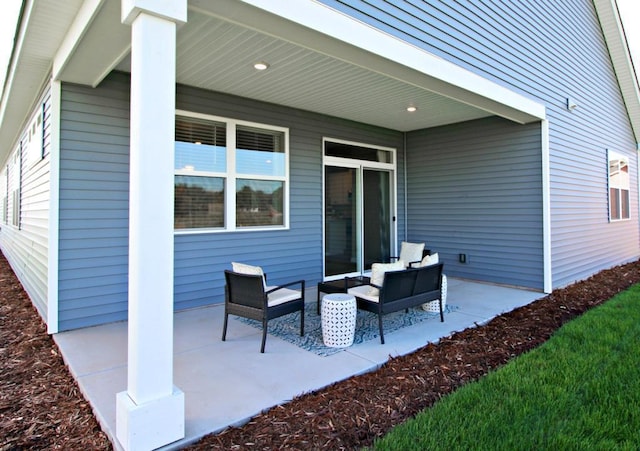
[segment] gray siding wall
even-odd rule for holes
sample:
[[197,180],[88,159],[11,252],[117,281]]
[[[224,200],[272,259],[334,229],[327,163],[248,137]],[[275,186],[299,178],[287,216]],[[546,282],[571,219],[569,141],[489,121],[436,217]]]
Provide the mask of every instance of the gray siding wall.
[[[48,256],[49,181],[50,171],[49,157],[29,159],[27,148],[27,141],[24,137],[21,142],[20,163],[10,178],[18,177],[19,189],[19,201],[20,205],[18,227],[12,224],[13,207],[12,206],[11,192],[8,193],[8,223],[2,223],[0,233],[0,247],[22,285],[40,314],[47,321]],[[51,112],[50,107],[50,94],[48,90],[41,99],[30,116],[44,112],[43,136],[36,135],[33,139],[42,140],[43,151],[48,154],[50,143]],[[31,118],[21,136],[25,136],[32,124]],[[3,187],[3,195],[7,188]]]
[[[591,0],[575,0],[523,2],[492,0],[462,2],[359,0],[322,0],[322,2],[428,51],[532,98],[546,105],[550,131],[551,225],[553,286],[558,287],[586,277],[599,270],[637,258],[640,254],[638,215],[638,164],[635,142],[595,11]],[[608,222],[607,163],[607,148],[629,156],[631,165],[631,221],[613,223]],[[579,105],[572,113],[565,108],[568,96]]]
[[[96,89],[64,84],[62,95],[60,217],[60,331],[127,318],[129,113],[129,79],[127,75],[114,72]],[[180,234],[175,235],[175,308],[179,310],[223,301],[223,270],[230,268],[230,261],[239,261],[263,266],[272,284],[304,278],[311,287],[321,278],[322,269],[322,137],[328,137],[398,148],[398,176],[403,170],[401,133],[193,88],[179,86],[177,90],[177,108],[190,111],[290,128],[290,230],[283,231]],[[402,183],[399,179],[398,198],[403,198]],[[399,202],[398,211],[402,212],[404,205]],[[398,230],[405,224],[399,220]]]
[[[541,140],[540,124],[521,126],[496,117],[408,133],[408,226],[411,241],[424,241],[430,249],[438,253],[448,275],[539,289],[543,289],[543,246]],[[460,263],[458,257],[461,252],[467,255],[467,264]]]

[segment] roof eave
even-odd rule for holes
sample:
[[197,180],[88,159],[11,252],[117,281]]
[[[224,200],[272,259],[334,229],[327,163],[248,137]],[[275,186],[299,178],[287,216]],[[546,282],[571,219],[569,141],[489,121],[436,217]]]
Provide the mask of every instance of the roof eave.
[[640,90],[637,75],[634,69],[624,29],[615,0],[593,0],[598,15],[603,33],[610,55],[613,66],[627,111],[636,142],[636,147],[640,146]]
[[83,0],[66,0],[62,2],[51,0],[26,1],[24,0],[19,17],[10,61],[0,103],[0,162],[4,161],[17,142],[24,124],[43,90],[51,79],[52,64],[53,58],[71,22],[76,15]]

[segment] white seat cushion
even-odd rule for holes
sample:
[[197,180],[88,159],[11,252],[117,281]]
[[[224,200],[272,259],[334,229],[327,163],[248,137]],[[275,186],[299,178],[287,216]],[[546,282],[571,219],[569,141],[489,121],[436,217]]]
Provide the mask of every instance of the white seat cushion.
[[417,262],[421,261],[425,243],[416,243],[402,242],[399,260],[403,262],[405,267],[409,266],[410,262]]
[[[398,261],[393,263],[373,263],[372,266],[371,278],[370,279],[372,284],[382,286],[384,278],[384,274],[388,271],[393,271],[404,270],[405,266],[402,261]],[[379,294],[378,289],[374,287],[368,286],[371,295],[376,296]]]
[[300,299],[301,295],[300,291],[290,289],[286,288],[282,288],[277,290],[272,293],[268,294],[268,306],[271,307],[285,303],[293,300]]
[[254,266],[236,262],[232,262],[232,268],[234,272],[242,274],[253,275],[260,275],[262,278],[266,290],[266,281],[264,277],[264,272],[260,266]]
[[430,266],[439,263],[439,257],[438,253],[434,253],[434,254],[426,256],[422,259],[419,266],[422,267]]
[[[379,302],[379,296],[377,295],[371,294],[371,289],[375,289],[369,285],[363,285],[348,289],[348,293],[356,297],[377,303]],[[374,290],[378,291],[377,289]]]

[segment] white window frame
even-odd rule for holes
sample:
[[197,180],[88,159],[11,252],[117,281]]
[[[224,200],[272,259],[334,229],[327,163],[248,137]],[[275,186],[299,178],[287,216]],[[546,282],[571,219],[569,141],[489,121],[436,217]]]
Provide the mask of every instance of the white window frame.
[[[244,232],[286,230],[290,229],[290,163],[289,128],[260,123],[227,118],[184,110],[176,109],[176,116],[188,117],[226,124],[226,149],[227,171],[223,173],[213,172],[201,172],[197,174],[208,177],[218,177],[224,179],[224,214],[225,226],[218,228],[207,228],[173,229],[176,235],[211,233]],[[243,126],[261,129],[268,131],[282,132],[284,136],[285,170],[285,176],[274,176],[243,174],[238,174],[236,170],[236,130],[238,126]],[[277,225],[250,227],[237,227],[236,222],[236,180],[249,178],[253,180],[282,181],[284,185],[283,214],[283,225]],[[194,172],[176,169],[174,175],[186,175],[193,176]]]
[[[390,214],[393,218],[390,227],[390,247],[391,255],[397,255],[397,239],[398,233],[397,228],[398,220],[397,201],[398,185],[397,148],[378,145],[329,137],[323,137],[322,144],[322,239],[323,259],[323,277],[327,280],[335,280],[343,276],[324,276],[326,274],[324,250],[326,247],[326,215],[325,206],[326,201],[325,194],[326,190],[325,169],[326,166],[348,167],[357,169],[361,172],[363,170],[378,170],[390,172],[390,187],[392,191],[390,194]],[[391,163],[379,162],[354,158],[350,158],[331,156],[326,156],[326,146],[327,142],[342,144],[359,147],[388,152],[391,157]],[[360,237],[364,235],[364,225],[361,220],[358,225]],[[356,199],[362,200],[362,192],[358,192]],[[362,273],[369,276],[370,269]],[[357,249],[358,254],[363,253],[362,249]]]
[[[22,169],[22,156],[21,147],[19,144],[11,155],[10,155],[7,167],[7,207],[5,217],[7,220],[7,224],[18,229],[20,228],[21,222],[21,201]],[[10,215],[8,214],[10,209]]]
[[46,92],[45,95],[38,104],[38,106],[28,122],[22,142],[23,155],[25,168],[28,169],[35,165],[44,159],[45,155],[45,150],[44,146],[46,123],[47,94]]
[[7,212],[8,192],[7,168],[5,165],[0,173],[0,220],[3,224],[7,224],[8,222]]
[[[615,222],[626,221],[630,220],[630,210],[631,204],[630,193],[631,195],[629,174],[630,176],[629,157],[620,153],[608,149],[607,168],[607,192],[609,216],[609,222]],[[628,217],[622,217],[622,213],[624,210],[622,207],[622,196],[618,196],[618,203],[617,207],[620,217],[612,218],[612,208],[611,208],[613,200],[611,197],[611,189],[624,190],[628,191],[626,210],[628,213]],[[627,177],[618,178],[616,181],[612,181],[611,162],[616,160],[623,161],[627,164]]]

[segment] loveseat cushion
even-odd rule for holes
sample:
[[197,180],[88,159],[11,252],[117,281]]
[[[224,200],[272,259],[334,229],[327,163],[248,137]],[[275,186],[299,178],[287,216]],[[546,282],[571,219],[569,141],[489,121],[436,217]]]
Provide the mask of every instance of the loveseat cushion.
[[363,285],[348,289],[348,293],[358,298],[365,299],[365,300],[377,303],[379,302],[379,295],[372,295],[370,291],[373,287],[369,285]]
[[[384,279],[384,274],[389,271],[396,271],[405,269],[403,261],[398,261],[393,263],[373,263],[372,266],[371,278],[370,279],[372,284],[382,286]],[[379,296],[379,291],[377,287],[367,286],[371,295],[374,296]]]
[[438,253],[433,253],[435,254],[428,255],[424,257],[421,261],[419,266],[422,267],[430,266],[439,263],[439,257]]

